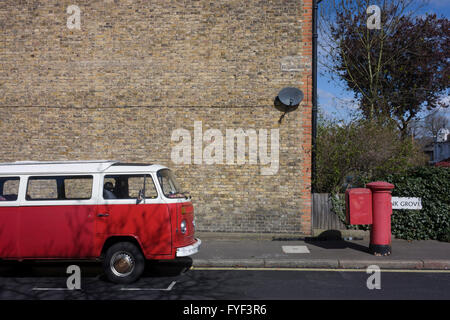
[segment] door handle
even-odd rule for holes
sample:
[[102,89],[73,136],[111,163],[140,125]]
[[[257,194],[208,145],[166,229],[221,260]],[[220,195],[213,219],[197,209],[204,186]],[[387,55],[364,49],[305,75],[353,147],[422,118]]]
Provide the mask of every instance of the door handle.
[[110,215],[107,213],[101,213],[97,214],[97,217],[107,217]]

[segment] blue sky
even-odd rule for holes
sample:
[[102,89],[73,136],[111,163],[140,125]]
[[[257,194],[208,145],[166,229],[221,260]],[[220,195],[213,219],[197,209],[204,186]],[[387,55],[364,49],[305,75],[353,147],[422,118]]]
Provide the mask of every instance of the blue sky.
[[[318,77],[318,95],[319,111],[327,117],[331,117],[339,119],[349,119],[351,115],[356,112],[355,104],[353,101],[353,93],[345,90],[345,85],[337,80],[332,80],[328,77],[320,74],[323,69],[319,62],[318,69],[319,72]],[[428,0],[426,5],[417,14],[436,13],[439,17],[442,16],[450,18],[450,0]],[[445,114],[450,118],[450,107],[445,110],[439,111]],[[420,117],[422,117],[426,114],[421,114]],[[321,41],[319,33],[319,42]]]

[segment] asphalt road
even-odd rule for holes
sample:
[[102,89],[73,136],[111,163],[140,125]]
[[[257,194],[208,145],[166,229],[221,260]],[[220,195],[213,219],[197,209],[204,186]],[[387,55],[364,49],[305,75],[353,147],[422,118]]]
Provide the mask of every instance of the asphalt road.
[[26,263],[0,264],[0,300],[43,299],[108,300],[112,299],[129,300],[181,300],[217,300],[238,300],[242,299],[255,300],[343,299],[407,299],[450,299],[450,272],[394,272],[382,271],[380,275],[380,289],[367,289],[367,280],[371,275],[364,271],[298,270],[196,269],[190,269],[189,261],[178,264],[152,264],[147,266],[145,274],[138,282],[128,285],[117,285],[105,281],[99,264],[88,263],[78,264],[81,269],[81,290],[68,290],[66,284],[67,279],[66,268],[72,263]]

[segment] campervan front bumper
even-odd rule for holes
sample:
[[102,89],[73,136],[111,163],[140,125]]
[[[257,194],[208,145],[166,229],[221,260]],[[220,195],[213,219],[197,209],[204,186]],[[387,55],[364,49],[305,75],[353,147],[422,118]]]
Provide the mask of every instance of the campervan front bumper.
[[198,252],[199,248],[201,244],[201,240],[200,239],[196,239],[196,242],[193,244],[188,246],[177,248],[176,252],[176,256],[179,257],[183,257],[192,255]]

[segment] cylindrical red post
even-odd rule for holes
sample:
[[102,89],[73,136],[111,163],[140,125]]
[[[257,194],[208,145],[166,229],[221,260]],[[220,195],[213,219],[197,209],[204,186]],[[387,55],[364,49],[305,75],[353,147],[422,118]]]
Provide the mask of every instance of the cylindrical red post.
[[366,186],[372,190],[372,202],[373,222],[371,230],[370,239],[369,252],[370,252],[376,255],[391,255],[391,218],[392,212],[391,191],[395,186],[392,184],[385,182],[379,182],[368,183]]

